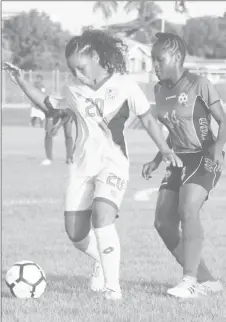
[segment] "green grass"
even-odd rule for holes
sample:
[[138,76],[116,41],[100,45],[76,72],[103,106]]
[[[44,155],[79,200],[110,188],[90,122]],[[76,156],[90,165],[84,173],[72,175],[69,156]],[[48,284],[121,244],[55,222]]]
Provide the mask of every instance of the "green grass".
[[[134,200],[134,194],[139,190],[158,187],[164,170],[163,166],[158,170],[151,181],[145,182],[140,175],[142,164],[152,157],[156,149],[143,131],[127,131],[131,163],[131,176],[129,186],[122,206],[120,219],[117,223],[122,248],[121,281],[124,297],[121,303],[107,303],[100,294],[94,294],[89,291],[87,284],[92,268],[92,261],[73,248],[64,231],[63,204],[63,193],[68,167],[64,164],[65,152],[62,133],[54,141],[55,163],[50,167],[42,167],[38,165],[44,156],[43,145],[44,130],[11,126],[3,128],[3,172],[2,195],[3,201],[2,228],[2,269],[2,322],[9,322],[140,322],[182,322],[211,321],[222,322],[226,321],[226,293],[193,301],[179,301],[165,295],[166,289],[178,281],[182,273],[181,269],[165,248],[153,227],[154,211],[157,193],[153,193],[149,202],[139,202]],[[211,199],[206,204],[202,212],[202,219],[206,234],[206,240],[204,246],[204,254],[208,264],[212,269],[216,276],[221,277],[224,284],[226,283],[226,235],[225,214],[226,178],[225,173]],[[10,266],[17,261],[26,259],[33,260],[42,266],[47,276],[47,288],[41,299],[24,301],[13,298],[4,282],[5,273]]]

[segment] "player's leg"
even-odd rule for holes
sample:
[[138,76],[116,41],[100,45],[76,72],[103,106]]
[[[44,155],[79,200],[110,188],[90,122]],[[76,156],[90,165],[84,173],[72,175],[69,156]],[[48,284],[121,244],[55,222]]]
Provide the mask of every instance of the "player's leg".
[[155,215],[155,220],[154,225],[159,235],[169,250],[172,254],[174,250],[177,246],[180,240],[180,228],[179,230],[180,221],[177,209],[178,207],[179,192],[167,189],[163,189],[159,191],[156,208]]
[[[184,259],[183,272],[185,279],[179,285],[184,287],[176,287],[168,291],[170,294],[181,297],[192,297],[197,295],[197,286],[195,289],[194,285],[196,282],[197,270],[200,263],[203,239],[204,239],[202,226],[200,220],[200,210],[207,198],[210,190],[215,186],[220,177],[220,173],[215,171],[216,166],[212,160],[204,156],[193,156],[194,161],[193,164],[198,163],[194,171],[189,175],[190,170],[187,166],[187,178],[183,181],[184,185],[180,187],[179,198],[179,203],[178,210],[182,224],[182,238]],[[214,292],[222,291],[222,286],[220,282],[212,279],[199,284],[199,286],[198,291],[205,294],[209,291]],[[192,165],[192,160],[188,163]]]
[[[179,186],[181,174],[181,170],[179,169],[168,168],[165,176],[163,180],[161,185],[157,202],[156,210],[155,215],[155,227],[166,246],[175,258],[180,265],[183,266],[184,262],[183,250],[182,243],[180,227],[180,219],[178,211],[179,193]],[[208,269],[203,259],[202,258],[198,267],[197,276],[198,281],[208,281],[214,279]]]
[[72,121],[69,120],[68,122],[64,123],[64,127],[63,125],[64,131],[65,140],[66,152],[66,163],[71,164],[73,160],[72,155],[73,151],[73,147],[72,130]]
[[99,251],[98,251],[96,239],[94,232],[91,226],[91,219],[92,205],[94,186],[93,188],[92,178],[88,177],[82,177],[81,175],[77,175],[73,165],[70,165],[69,171],[70,171],[69,177],[69,181],[66,192],[65,205],[65,229],[68,236],[75,248],[84,253],[95,260],[94,270],[93,275],[90,286],[93,291],[99,291],[103,289],[104,285],[104,277],[100,261]]
[[46,118],[45,131],[45,136],[44,143],[46,158],[42,163],[42,165],[50,165],[52,163],[53,155],[53,138],[49,130],[47,129],[51,127],[52,119],[50,118]]
[[120,175],[115,175],[110,171],[103,171],[98,177],[96,181],[96,185],[93,208],[92,221],[96,237],[105,279],[105,290],[106,288],[105,296],[106,298],[116,300],[122,297],[119,280],[120,270],[120,243],[118,234],[115,225],[115,221],[125,192],[127,179],[125,179]]
[[184,257],[183,264],[183,277],[182,281],[175,287],[168,290],[168,294],[178,297],[188,298],[189,297],[197,297],[199,293],[198,293],[196,285],[197,285],[197,273],[198,267],[200,263],[202,250],[202,246],[204,237],[203,230],[201,225],[199,212],[207,196],[207,191],[203,187],[193,184],[186,184],[180,188],[179,195],[179,199],[178,212],[180,216],[181,222],[182,233],[183,253]]
[[35,127],[36,123],[36,117],[31,117],[30,122],[32,127]]

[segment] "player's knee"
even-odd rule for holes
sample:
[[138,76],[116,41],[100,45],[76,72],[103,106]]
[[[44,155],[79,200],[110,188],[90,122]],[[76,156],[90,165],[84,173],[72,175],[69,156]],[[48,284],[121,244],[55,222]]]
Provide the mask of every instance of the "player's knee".
[[162,209],[161,208],[157,208],[155,212],[155,218],[154,225],[155,229],[159,232],[162,230],[163,230],[168,226],[168,222],[165,217]]
[[118,211],[116,206],[113,205],[103,201],[95,201],[93,205],[92,219],[92,223],[94,228],[99,228],[104,227],[108,225],[111,225],[115,221],[117,214]]
[[198,219],[198,212],[192,204],[184,204],[180,203],[178,207],[178,212],[181,222],[187,221],[191,221],[196,219],[197,217]]
[[90,229],[90,221],[83,220],[82,221],[80,215],[81,217],[80,211],[78,215],[77,212],[65,211],[64,216],[65,214],[65,230],[69,238],[72,242],[79,242],[85,238],[89,233]]

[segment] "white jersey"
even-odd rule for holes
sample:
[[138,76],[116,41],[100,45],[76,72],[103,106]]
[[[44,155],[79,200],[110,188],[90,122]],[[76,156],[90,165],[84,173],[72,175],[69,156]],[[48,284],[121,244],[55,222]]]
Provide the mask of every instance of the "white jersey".
[[83,84],[70,84],[65,89],[63,98],[56,98],[50,95],[49,100],[53,108],[62,109],[67,109],[76,121],[77,131],[77,136],[74,154],[74,158],[77,165],[83,174],[91,175],[96,172],[98,167],[108,160],[114,161],[119,166],[128,167],[128,157],[124,134],[125,124],[129,117],[131,111],[138,116],[140,116],[148,112],[150,108],[150,104],[141,89],[131,77],[127,75],[114,74],[97,90]]

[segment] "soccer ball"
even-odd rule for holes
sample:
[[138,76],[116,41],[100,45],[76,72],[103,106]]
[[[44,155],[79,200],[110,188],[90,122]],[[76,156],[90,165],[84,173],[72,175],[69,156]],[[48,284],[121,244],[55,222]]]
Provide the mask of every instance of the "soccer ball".
[[43,293],[46,287],[46,278],[45,274],[43,270],[40,266],[35,263],[31,261],[21,261],[14,264],[8,271],[5,279],[6,283],[10,290],[13,295],[19,299],[39,298]]

